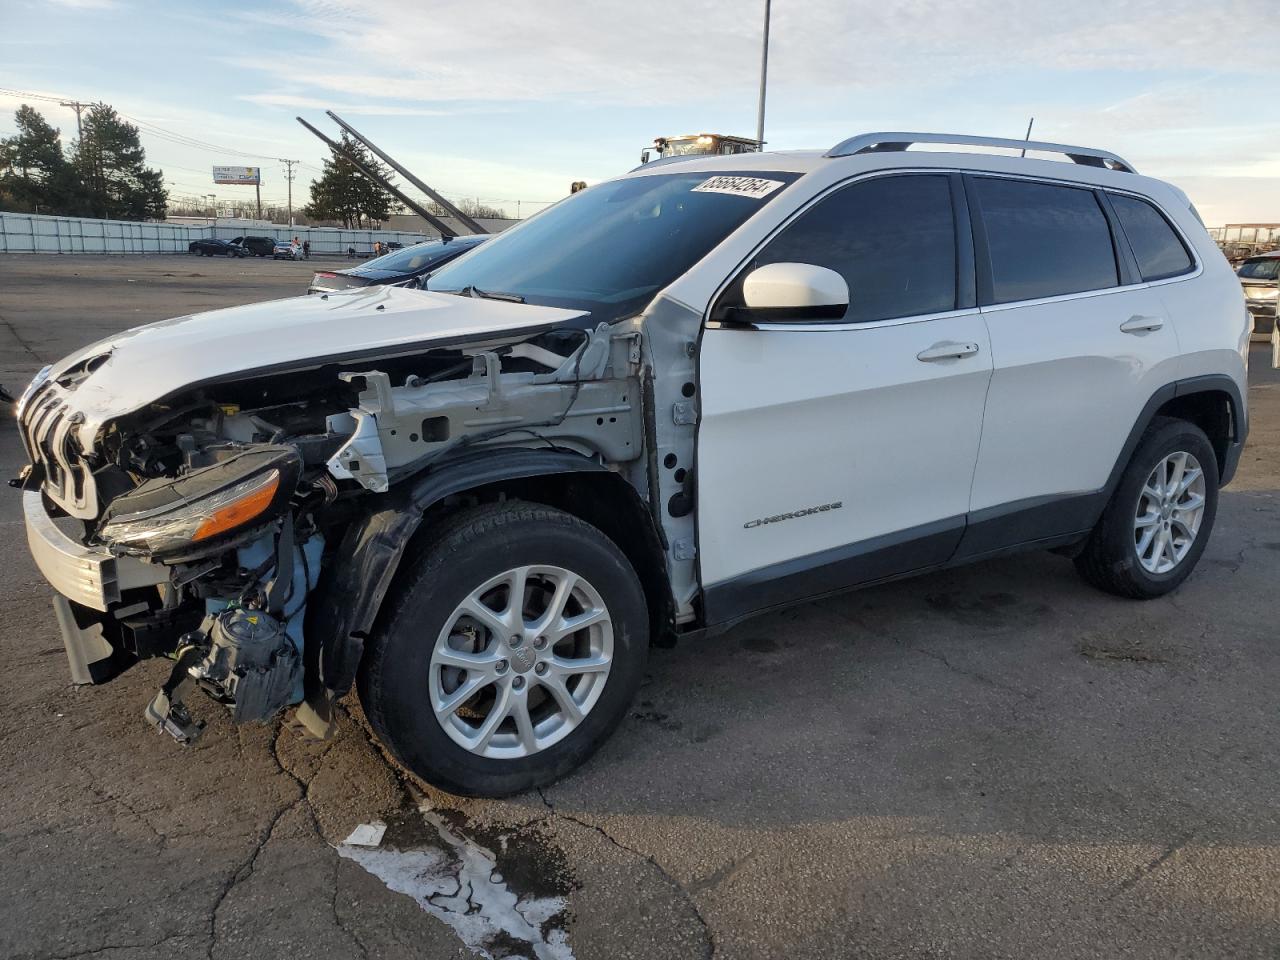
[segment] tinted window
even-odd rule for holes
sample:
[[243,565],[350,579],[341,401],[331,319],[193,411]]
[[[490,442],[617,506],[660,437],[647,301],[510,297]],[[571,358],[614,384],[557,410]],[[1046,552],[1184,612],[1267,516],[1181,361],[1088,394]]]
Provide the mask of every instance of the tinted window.
[[1267,259],[1247,260],[1239,267],[1238,274],[1241,278],[1259,280],[1276,280],[1280,275],[1280,258],[1269,258]]
[[1110,200],[1138,263],[1143,279],[1149,281],[1177,275],[1191,269],[1192,261],[1180,239],[1161,213],[1148,203],[1134,198],[1111,194]]
[[992,302],[998,303],[1060,295],[1115,286],[1119,281],[1108,221],[1091,190],[1031,182],[975,176],[970,182],[978,199],[987,236],[992,276]]
[[916,175],[877,178],[851,185],[821,201],[792,223],[756,257],[744,274],[761,265],[778,262],[801,262],[827,267],[842,274],[850,290],[850,306],[842,322],[861,322],[943,312],[956,308],[956,261],[954,221],[948,178],[941,176]]
[[687,271],[735,229],[782,193],[798,174],[775,171],[739,174],[681,170],[677,163],[669,173],[645,174],[603,183],[577,193],[483,244],[480,249],[447,265],[430,277],[429,290],[459,293],[469,288],[517,295],[534,304],[588,310],[594,322],[610,322],[638,314],[659,291]]
[[381,270],[409,272],[428,267],[434,263],[456,256],[476,245],[476,242],[452,241],[445,243],[438,241],[428,241],[395,251],[370,261],[365,266]]

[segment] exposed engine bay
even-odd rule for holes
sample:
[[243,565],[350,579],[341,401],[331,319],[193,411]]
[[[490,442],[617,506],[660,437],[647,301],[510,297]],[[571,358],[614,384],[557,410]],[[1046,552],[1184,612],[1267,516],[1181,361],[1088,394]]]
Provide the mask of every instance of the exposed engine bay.
[[640,333],[628,324],[593,329],[565,326],[377,357],[329,360],[222,377],[174,393],[104,422],[86,444],[76,400],[111,354],[101,354],[35,381],[18,406],[22,432],[32,461],[20,484],[39,495],[50,518],[96,562],[101,589],[85,602],[58,584],[65,571],[41,567],[60,592],[54,599],[76,679],[102,683],[142,658],[169,657],[174,670],[145,712],[150,723],[186,743],[202,731],[183,698],[198,689],[225,706],[234,722],[268,721],[286,707],[307,702],[298,717],[321,737],[329,732],[323,698],[344,691],[326,676],[320,634],[327,625],[312,598],[326,590],[334,558],[351,549],[353,531],[379,510],[397,509],[396,491],[481,447],[521,448],[583,458],[640,486],[645,482]]

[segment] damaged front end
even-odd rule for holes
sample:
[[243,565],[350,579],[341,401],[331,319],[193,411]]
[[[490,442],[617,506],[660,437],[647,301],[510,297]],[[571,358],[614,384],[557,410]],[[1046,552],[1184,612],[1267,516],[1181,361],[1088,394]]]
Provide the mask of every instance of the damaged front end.
[[165,657],[174,661],[169,677],[145,711],[150,723],[186,743],[202,731],[183,699],[198,689],[225,706],[233,722],[267,721],[289,706],[303,703],[298,718],[320,737],[332,732],[328,705],[349,687],[354,673],[324,668],[344,655],[327,648],[347,639],[344,608],[375,610],[387,586],[342,573],[353,534],[387,511],[424,508],[395,492],[478,452],[498,447],[573,457],[594,468],[628,472],[645,447],[639,380],[639,333],[625,324],[591,330],[547,322],[525,331],[483,332],[370,356],[336,355],[225,373],[117,415],[102,415],[110,383],[95,382],[105,370],[119,377],[128,349],[106,350],[37,377],[18,405],[20,428],[32,462],[21,479],[29,542],[37,564],[56,590],[54,602],[75,683],[103,683],[141,659]]

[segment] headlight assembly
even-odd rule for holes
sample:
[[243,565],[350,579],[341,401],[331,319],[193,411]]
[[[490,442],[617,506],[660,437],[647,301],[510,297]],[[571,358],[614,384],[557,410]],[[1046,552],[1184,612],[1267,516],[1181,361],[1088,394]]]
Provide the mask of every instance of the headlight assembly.
[[297,482],[300,460],[294,447],[269,445],[250,449],[211,466],[196,470],[176,479],[152,479],[113,501],[105,514],[97,535],[113,552],[161,557],[202,553],[204,547],[221,546],[237,534],[259,526],[279,515],[287,504]]

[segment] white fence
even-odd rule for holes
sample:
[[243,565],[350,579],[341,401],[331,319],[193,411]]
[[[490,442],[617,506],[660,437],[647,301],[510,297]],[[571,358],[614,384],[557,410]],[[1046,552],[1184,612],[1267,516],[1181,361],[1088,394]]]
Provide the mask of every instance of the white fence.
[[190,241],[212,237],[229,240],[242,235],[261,236],[284,240],[296,237],[301,241],[310,241],[312,255],[345,255],[352,249],[360,256],[368,256],[376,239],[383,242],[396,241],[406,245],[428,239],[423,233],[389,230],[351,230],[317,227],[246,227],[242,225],[186,225],[157,222],[134,222],[0,212],[0,253],[119,254],[187,253]]
[[160,223],[121,221],[8,213],[0,212],[0,252],[29,253],[72,253],[127,254],[186,252],[189,241],[210,235],[208,230]]

